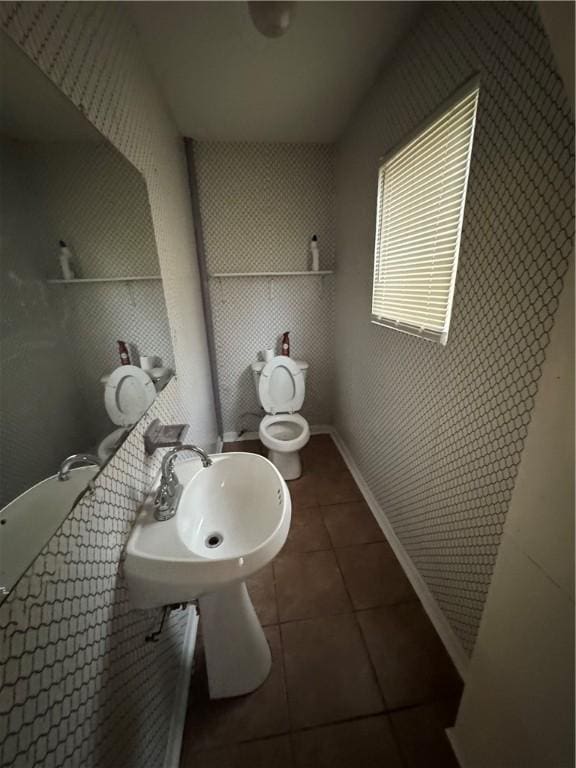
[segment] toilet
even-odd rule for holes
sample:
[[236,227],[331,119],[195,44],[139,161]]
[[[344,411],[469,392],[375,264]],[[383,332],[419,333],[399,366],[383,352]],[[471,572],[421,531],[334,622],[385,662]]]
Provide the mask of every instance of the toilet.
[[302,470],[299,451],[308,443],[310,436],[309,426],[305,418],[298,413],[304,401],[308,363],[294,360],[286,356],[276,356],[269,361],[252,363],[252,374],[259,400],[267,414],[262,420],[259,427],[259,439],[268,449],[268,457],[277,468],[285,480],[294,480],[301,476]]
[[144,414],[155,400],[157,391],[155,384],[149,374],[137,366],[129,365],[121,365],[109,375],[101,377],[101,381],[104,385],[104,401],[106,410],[112,423],[120,426],[102,440],[99,445],[97,451],[98,456],[102,462],[107,461],[113,454],[118,446],[123,440],[127,432]]

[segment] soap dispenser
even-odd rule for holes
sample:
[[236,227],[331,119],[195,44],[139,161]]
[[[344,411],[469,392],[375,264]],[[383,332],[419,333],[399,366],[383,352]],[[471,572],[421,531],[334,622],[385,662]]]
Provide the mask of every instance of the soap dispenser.
[[315,272],[319,272],[319,259],[320,257],[319,252],[319,248],[317,235],[313,235],[310,242],[311,262],[311,270]]

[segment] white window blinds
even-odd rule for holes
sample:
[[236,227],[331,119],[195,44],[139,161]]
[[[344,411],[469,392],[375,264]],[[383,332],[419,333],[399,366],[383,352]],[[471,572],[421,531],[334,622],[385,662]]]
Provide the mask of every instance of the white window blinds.
[[379,180],[372,305],[372,320],[377,323],[446,344],[455,280],[478,96],[478,85],[474,82],[455,103],[408,144],[384,161],[379,170]]

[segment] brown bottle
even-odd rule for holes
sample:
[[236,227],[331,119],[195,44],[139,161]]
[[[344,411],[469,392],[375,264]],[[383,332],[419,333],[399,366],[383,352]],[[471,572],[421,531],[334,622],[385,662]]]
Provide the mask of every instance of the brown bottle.
[[128,350],[127,345],[124,341],[117,341],[120,360],[121,365],[130,365],[130,358]]
[[281,346],[281,354],[285,356],[290,356],[290,347],[289,332],[284,332],[282,339]]

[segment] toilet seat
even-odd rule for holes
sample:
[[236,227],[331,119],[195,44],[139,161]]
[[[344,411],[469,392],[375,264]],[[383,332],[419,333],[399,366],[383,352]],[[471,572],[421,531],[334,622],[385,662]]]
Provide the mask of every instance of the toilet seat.
[[277,356],[265,364],[260,375],[259,384],[259,393],[260,401],[266,412],[270,414],[292,414],[300,410],[304,401],[305,389],[302,371],[298,364],[288,356]]
[[106,383],[104,400],[107,412],[112,422],[117,425],[126,427],[135,424],[148,409],[155,399],[156,395],[156,389],[152,380],[147,373],[137,366],[127,365],[121,365],[113,371]]
[[299,414],[278,413],[265,416],[260,423],[259,430],[259,437],[262,443],[272,451],[283,453],[290,453],[298,451],[308,443],[310,436],[310,429],[307,420]]

